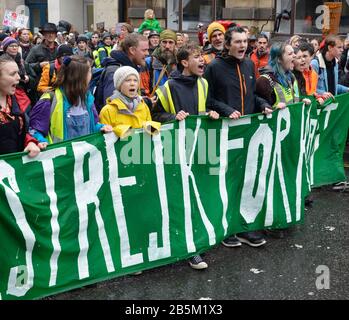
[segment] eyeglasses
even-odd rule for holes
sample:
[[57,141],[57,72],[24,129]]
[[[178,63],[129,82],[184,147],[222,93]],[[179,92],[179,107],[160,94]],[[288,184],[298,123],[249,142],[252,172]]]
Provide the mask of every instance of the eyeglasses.
[[12,45],[7,46],[10,48],[16,48],[20,47],[16,44],[12,44]]

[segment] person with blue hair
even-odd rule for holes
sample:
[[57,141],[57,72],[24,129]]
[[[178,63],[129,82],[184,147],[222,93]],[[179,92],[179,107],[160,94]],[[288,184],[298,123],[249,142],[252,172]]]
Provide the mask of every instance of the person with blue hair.
[[270,51],[269,65],[261,70],[261,76],[257,81],[256,94],[267,101],[273,109],[281,109],[286,107],[287,105],[299,102],[299,92],[298,83],[293,73],[295,55],[294,50],[291,45],[285,42],[285,43],[273,45]]
[[[293,72],[295,71],[295,65],[297,65],[297,69],[301,77],[304,77],[301,73],[303,70],[301,59],[301,53],[297,56],[293,47],[287,42],[280,44],[274,44],[270,50],[269,65],[261,70],[261,75],[259,79],[257,79],[256,91],[257,95],[267,101],[273,110],[286,108],[288,105],[300,102],[300,95],[306,96],[305,87],[305,82],[304,78],[299,84],[305,88],[300,88],[297,80]],[[277,238],[284,238],[288,229],[269,229],[265,231],[267,235]],[[311,100],[304,98],[302,101],[307,104],[311,104]]]

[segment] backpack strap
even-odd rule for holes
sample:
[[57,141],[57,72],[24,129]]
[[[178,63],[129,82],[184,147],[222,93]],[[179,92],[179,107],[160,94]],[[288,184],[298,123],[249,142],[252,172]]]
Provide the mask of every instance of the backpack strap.
[[275,87],[275,83],[273,79],[271,78],[269,74],[264,74],[260,76],[263,77],[267,79],[268,79],[270,85],[273,89]]

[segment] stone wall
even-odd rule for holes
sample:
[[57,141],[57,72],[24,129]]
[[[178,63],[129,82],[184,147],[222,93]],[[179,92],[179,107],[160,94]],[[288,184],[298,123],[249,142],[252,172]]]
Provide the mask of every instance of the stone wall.
[[84,20],[84,4],[83,0],[58,0],[60,1],[54,0],[48,0],[48,21],[57,24],[60,20],[64,20],[70,22],[73,26],[73,28],[79,32],[83,32]]
[[118,1],[116,0],[94,0],[94,20],[95,24],[104,22],[105,23],[105,27],[107,30],[112,27],[116,27],[114,26],[119,22],[118,7]]

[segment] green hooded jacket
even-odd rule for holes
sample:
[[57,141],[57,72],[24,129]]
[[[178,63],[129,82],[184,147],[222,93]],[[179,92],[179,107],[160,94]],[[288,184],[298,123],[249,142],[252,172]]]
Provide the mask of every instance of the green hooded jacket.
[[138,30],[138,33],[142,34],[144,30],[154,30],[158,32],[159,33],[161,33],[162,29],[158,20],[154,19],[146,19],[141,25]]

